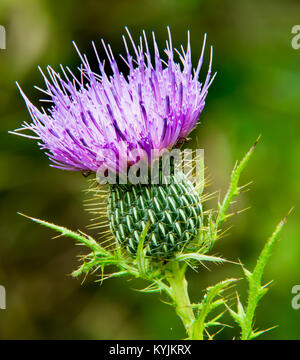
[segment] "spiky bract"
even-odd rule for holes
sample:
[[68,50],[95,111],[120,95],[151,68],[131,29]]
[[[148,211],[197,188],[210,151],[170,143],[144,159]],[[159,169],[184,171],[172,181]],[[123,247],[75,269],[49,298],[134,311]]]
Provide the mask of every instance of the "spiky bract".
[[136,255],[140,237],[148,221],[150,226],[145,239],[145,246],[147,255],[157,258],[170,258],[193,240],[197,235],[199,231],[201,223],[201,205],[199,196],[192,184],[183,173],[177,173],[171,177],[170,184],[154,184],[146,185],[142,184],[132,185],[112,185],[109,197],[108,212],[111,229],[115,235],[118,242],[131,254]]

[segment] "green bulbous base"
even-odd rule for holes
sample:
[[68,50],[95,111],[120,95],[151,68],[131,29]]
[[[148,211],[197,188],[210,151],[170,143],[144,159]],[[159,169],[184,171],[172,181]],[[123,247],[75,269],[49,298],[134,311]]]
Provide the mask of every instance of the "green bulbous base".
[[182,249],[186,245],[193,241],[198,234],[201,223],[201,218],[202,210],[199,195],[192,184],[183,173],[177,173],[171,179],[170,184],[151,185],[144,185],[140,184],[134,185],[111,185],[110,192],[108,199],[108,215],[111,229],[117,240],[131,255],[136,255],[140,237],[148,221],[150,221],[150,226],[144,242],[147,255],[158,258],[171,258],[174,254]]

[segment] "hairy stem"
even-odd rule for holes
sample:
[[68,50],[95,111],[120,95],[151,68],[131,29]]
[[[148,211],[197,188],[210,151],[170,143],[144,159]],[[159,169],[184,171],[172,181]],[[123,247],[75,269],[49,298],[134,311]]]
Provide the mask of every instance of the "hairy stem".
[[181,319],[185,327],[188,337],[191,338],[193,333],[192,329],[192,325],[195,319],[195,316],[193,311],[188,293],[188,284],[185,278],[186,265],[180,266],[178,262],[171,262],[168,269],[167,274],[167,280],[170,286],[170,290],[169,294],[173,300],[176,313]]

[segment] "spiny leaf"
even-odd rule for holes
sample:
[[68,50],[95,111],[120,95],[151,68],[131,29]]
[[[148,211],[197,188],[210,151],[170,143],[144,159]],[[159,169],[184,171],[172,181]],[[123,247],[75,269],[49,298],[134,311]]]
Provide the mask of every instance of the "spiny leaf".
[[290,214],[291,210],[290,210],[286,217],[278,224],[275,230],[271,236],[268,240],[260,254],[255,267],[252,273],[247,270],[246,274],[249,284],[249,292],[247,306],[245,314],[243,321],[240,325],[242,330],[241,337],[242,340],[250,339],[251,337],[254,316],[256,308],[260,299],[264,296],[268,289],[267,284],[263,286],[261,284],[262,277],[264,269],[269,258],[272,250],[276,242],[281,231],[287,220],[287,216]]
[[52,223],[42,220],[25,215],[21,213],[17,213],[41,225],[45,226],[54,230],[58,232],[63,236],[70,237],[81,243],[85,245],[94,251],[96,251],[107,254],[108,252],[102,247],[91,237],[90,236],[81,234],[77,232],[72,231],[64,227],[56,225]]
[[186,254],[181,254],[176,256],[175,260],[177,261],[181,261],[196,260],[200,262],[204,261],[208,261],[218,263],[228,262],[229,261],[222,258],[213,256],[212,256],[196,253],[188,253]]
[[260,135],[257,140],[244,157],[240,162],[240,163],[237,162],[232,172],[231,177],[231,181],[228,189],[223,201],[219,206],[219,211],[216,222],[216,226],[217,228],[225,221],[227,217],[226,212],[228,208],[232,202],[233,198],[239,194],[240,193],[240,189],[238,184],[239,182],[240,176],[242,172],[249,160],[260,138]]
[[[214,299],[221,294],[224,290],[229,288],[238,279],[227,279],[227,280],[220,282],[215,285],[208,288],[206,294],[203,299],[201,303],[201,310],[193,323],[193,339],[203,339],[203,332],[205,328],[206,319],[209,314],[212,310],[216,308],[216,304],[214,303]],[[223,298],[217,300],[219,305],[226,302]]]

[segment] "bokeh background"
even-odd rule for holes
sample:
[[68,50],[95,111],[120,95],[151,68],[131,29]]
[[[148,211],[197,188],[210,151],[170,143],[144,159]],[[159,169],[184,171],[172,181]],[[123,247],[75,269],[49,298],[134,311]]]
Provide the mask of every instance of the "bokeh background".
[[[90,220],[82,205],[86,180],[81,174],[65,172],[51,168],[46,157],[33,141],[8,134],[25,120],[29,121],[29,115],[15,85],[16,79],[35,104],[41,95],[32,85],[44,86],[36,66],[44,68],[49,64],[57,70],[61,63],[75,69],[80,63],[71,41],[75,40],[79,47],[94,61],[91,40],[98,42],[99,53],[103,56],[100,37],[110,42],[115,53],[124,53],[121,37],[127,24],[136,39],[142,30],[155,31],[160,47],[164,46],[167,35],[166,26],[171,26],[175,46],[186,43],[186,31],[190,29],[194,64],[199,58],[204,33],[208,32],[208,43],[214,46],[214,69],[219,73],[210,90],[200,125],[192,136],[205,151],[205,160],[210,180],[209,192],[219,190],[224,194],[234,162],[242,157],[258,136],[262,134],[261,140],[242,179],[244,183],[251,181],[250,190],[238,198],[236,209],[251,208],[230,220],[231,230],[216,245],[214,252],[233,260],[239,259],[251,269],[265,241],[281,218],[295,205],[295,210],[291,215],[266,269],[264,281],[275,279],[270,291],[258,307],[256,325],[261,329],[279,325],[276,329],[263,335],[263,339],[300,339],[300,312],[291,308],[292,287],[300,282],[299,264],[300,254],[299,196],[300,192],[300,50],[294,50],[291,45],[293,26],[299,23],[300,1],[282,0],[184,0],[116,0],[112,1],[0,0],[0,24],[7,28],[7,50],[0,50],[0,127],[1,131],[0,152],[0,283],[7,288],[7,310],[0,310],[0,339],[174,339],[184,337],[184,331],[173,310],[159,300],[158,296],[145,294],[133,290],[146,285],[138,281],[109,280],[100,287],[95,276],[90,277],[83,283],[68,276],[79,263],[77,257],[82,249],[75,247],[71,239],[51,238],[56,234],[17,215],[17,211],[76,229],[85,230]],[[236,265],[229,264],[222,266],[210,266],[210,271],[203,269],[199,274],[189,273],[192,298],[202,296],[205,287],[227,277],[242,277],[241,269]],[[218,338],[232,338],[237,331],[229,329],[220,334]],[[245,299],[246,290],[245,281],[241,280],[237,287]],[[208,206],[215,206],[215,200]]]

